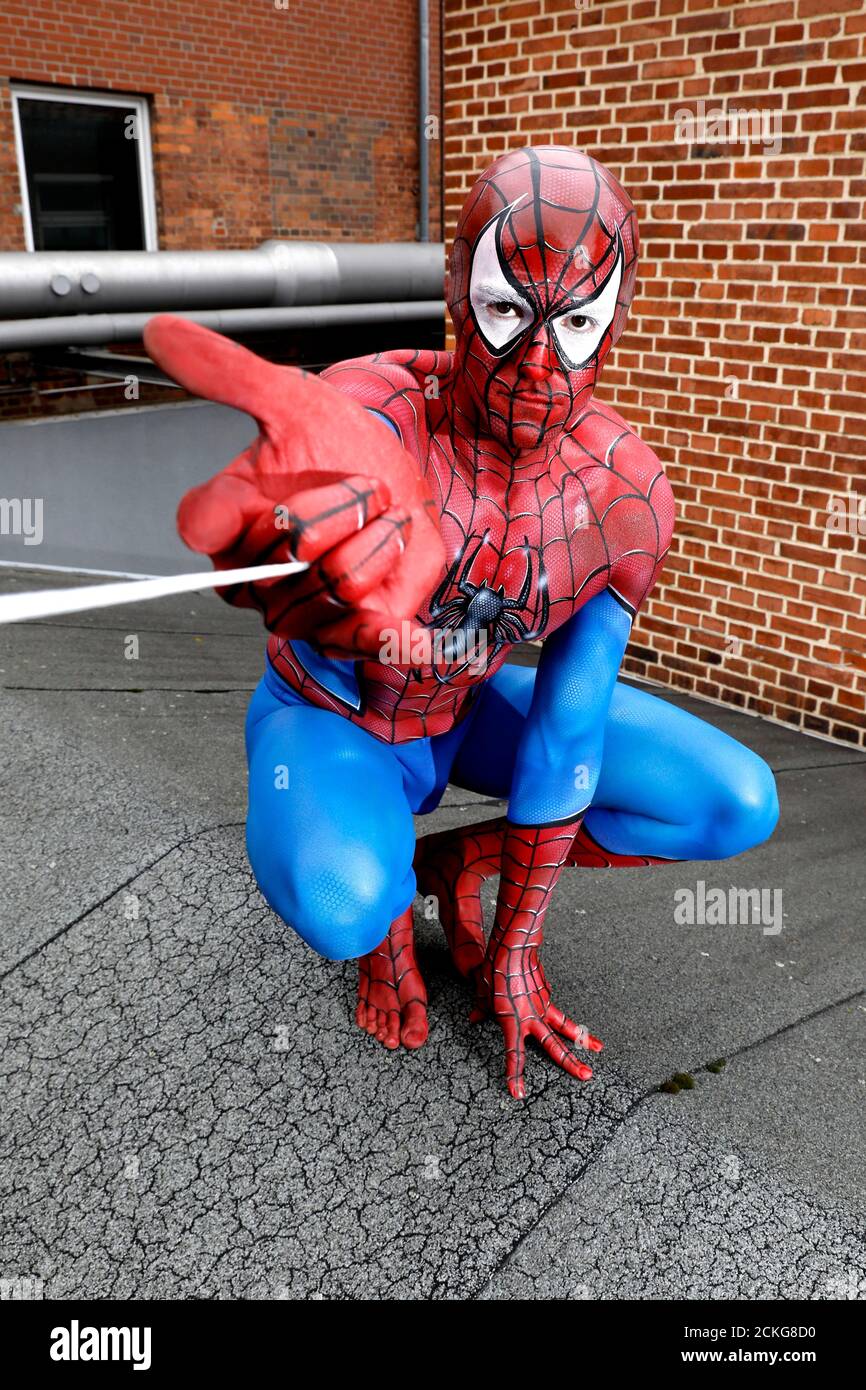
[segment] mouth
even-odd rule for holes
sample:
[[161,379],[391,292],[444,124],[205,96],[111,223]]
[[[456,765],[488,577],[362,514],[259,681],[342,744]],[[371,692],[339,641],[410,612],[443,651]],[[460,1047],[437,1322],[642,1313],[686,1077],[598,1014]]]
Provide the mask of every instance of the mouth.
[[555,394],[548,382],[543,385],[535,383],[518,383],[512,389],[511,394],[520,400],[541,401],[550,402]]
[[549,390],[543,391],[532,387],[522,389],[517,387],[512,394],[513,402],[520,410],[532,415],[542,412],[556,412],[558,401],[557,394]]

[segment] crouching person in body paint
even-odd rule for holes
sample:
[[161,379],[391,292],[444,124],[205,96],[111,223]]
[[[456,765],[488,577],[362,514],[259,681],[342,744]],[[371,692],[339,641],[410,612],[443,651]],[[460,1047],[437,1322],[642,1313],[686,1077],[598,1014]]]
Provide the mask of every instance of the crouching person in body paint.
[[[246,409],[260,421],[261,436],[239,461],[184,499],[178,520],[185,540],[220,566],[297,557],[312,561],[306,575],[226,592],[229,601],[258,607],[271,631],[265,673],[247,714],[250,861],[266,900],[314,950],[332,959],[360,958],[358,1024],[387,1047],[418,1047],[427,1037],[426,991],[414,954],[411,907],[417,889],[436,898],[456,968],[473,983],[473,1017],[494,1016],[504,1033],[508,1089],[522,1097],[526,1043],[531,1037],[570,1075],[586,1080],[592,1072],[569,1044],[597,1053],[600,1041],[556,1007],[540,961],[545,913],[562,869],[728,857],[764,840],[775,827],[778,805],[772,773],[758,757],[710,725],[617,678],[635,616],[653,588],[670,545],[675,507],[659,460],[615,410],[593,396],[603,364],[625,325],[637,272],[638,236],[633,204],[609,171],[578,150],[547,146],[517,150],[498,159],[471,188],[451,251],[447,297],[456,337],[455,352],[395,351],[339,363],[322,374],[332,405],[301,408],[294,376],[197,327],[160,316],[147,332],[151,353],[176,379],[204,396]],[[505,817],[416,840],[411,816],[435,809],[448,782],[509,803]],[[382,635],[405,624],[460,635],[425,662],[383,660]],[[485,942],[479,887],[501,873],[493,931]],[[537,669],[507,663],[517,644],[543,642]],[[274,530],[275,503],[289,516],[289,529]],[[274,767],[290,768],[289,787],[275,785]]]

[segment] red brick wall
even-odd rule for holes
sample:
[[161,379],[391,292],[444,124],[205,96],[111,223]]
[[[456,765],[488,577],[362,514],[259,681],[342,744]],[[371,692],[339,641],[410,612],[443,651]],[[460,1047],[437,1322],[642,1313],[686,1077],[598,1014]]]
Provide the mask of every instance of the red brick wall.
[[[24,249],[20,186],[13,139],[10,81],[149,96],[160,247],[166,249],[246,248],[272,236],[370,241],[416,239],[418,212],[418,33],[416,0],[315,0],[290,0],[285,10],[270,0],[130,0],[3,0],[0,9],[0,251]],[[25,354],[0,355],[0,417],[14,418],[124,406],[123,387],[97,382],[88,390],[77,373],[46,373]],[[441,239],[441,141],[435,128],[429,144],[431,239]],[[304,360],[320,362],[348,350],[344,332],[325,342],[306,333],[297,340]],[[439,120],[440,9],[430,5],[431,111]],[[140,402],[177,398],[161,388],[142,386]],[[371,330],[369,343],[351,342],[357,352],[384,346]]]
[[[866,18],[862,0],[781,0],[777,3],[734,4],[708,0],[526,0],[493,6],[446,0],[446,198],[449,229],[472,178],[500,151],[526,143],[563,142],[583,148],[607,165],[625,185],[637,205],[642,235],[642,269],[631,323],[606,369],[603,390],[665,462],[678,502],[677,538],[661,585],[638,624],[627,670],[851,743],[866,745],[866,353],[864,196],[866,192]],[[757,109],[780,124],[777,150],[758,143],[719,143],[675,124],[678,110],[696,110],[700,99],[711,109]],[[834,496],[853,510],[863,498],[860,536],[826,529]]]
[[[417,218],[417,8],[415,0],[290,0],[284,10],[272,0],[130,0],[4,0],[0,12],[0,250],[24,249],[19,183],[13,145],[9,79],[150,95],[161,248],[249,247],[270,236],[364,240],[415,239]],[[438,158],[432,159],[431,235],[439,238]],[[432,4],[432,47],[437,62],[438,5]],[[431,96],[438,103],[438,81],[432,81]]]

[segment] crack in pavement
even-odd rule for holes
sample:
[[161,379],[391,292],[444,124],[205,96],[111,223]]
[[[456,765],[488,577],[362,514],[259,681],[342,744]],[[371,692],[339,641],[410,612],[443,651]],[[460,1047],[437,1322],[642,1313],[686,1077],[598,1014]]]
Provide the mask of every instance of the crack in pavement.
[[[264,904],[247,870],[239,825],[231,832],[198,833],[133,881],[141,908],[133,920],[107,902],[7,979],[0,1066],[7,1118],[0,1136],[0,1196],[7,1219],[5,1257],[11,1267],[41,1271],[49,1296],[211,1296],[272,1298],[284,1286],[292,1297],[451,1297],[474,1284],[556,1191],[630,1098],[619,1081],[583,1090],[561,1073],[540,1073],[529,1104],[517,1106],[503,1095],[501,1041],[497,1030],[471,1028],[466,987],[457,979],[433,980],[434,1021],[429,1042],[419,1053],[388,1054],[351,1023],[356,968],[315,959]],[[433,927],[419,920],[419,935],[432,937]]]
[[[483,1300],[485,1294],[509,1265],[513,1263],[520,1249],[530,1241],[546,1219],[557,1207],[568,1201],[588,1173],[603,1157],[638,1110],[648,1102],[660,1094],[660,1082],[655,1082],[640,1095],[635,1098],[617,1122],[613,1132],[605,1138],[589,1156],[573,1179],[554,1196],[532,1225],[522,1232],[512,1248],[502,1258],[494,1271],[471,1293],[466,1296],[469,1301]],[[819,1007],[784,1025],[725,1054],[726,1063],[765,1046],[801,1026],[866,996],[866,988],[861,988],[848,995]],[[712,1061],[687,1069],[693,1076],[708,1071]]]
[[139,867],[122,882],[111,889],[100,898],[86,907],[73,919],[63,925],[21,957],[0,974],[0,984],[25,965],[41,952],[64,936],[69,931],[107,904],[121,892],[132,885],[136,879],[148,872],[173,853],[185,845],[189,844],[199,837],[223,829],[235,829],[243,826],[244,822],[227,822],[209,826],[201,827],[170,846],[149,862]]
[[658,1093],[658,1086],[654,1085],[650,1089],[636,1097],[616,1123],[614,1129],[585,1160],[573,1179],[552,1197],[535,1221],[522,1232],[511,1249],[504,1255],[495,1268],[475,1289],[465,1295],[467,1301],[476,1301],[483,1298],[484,1293],[494,1282],[503,1270],[513,1259],[519,1250],[533,1234],[545,1219],[580,1183],[586,1174],[598,1161],[636,1111],[653,1095]]

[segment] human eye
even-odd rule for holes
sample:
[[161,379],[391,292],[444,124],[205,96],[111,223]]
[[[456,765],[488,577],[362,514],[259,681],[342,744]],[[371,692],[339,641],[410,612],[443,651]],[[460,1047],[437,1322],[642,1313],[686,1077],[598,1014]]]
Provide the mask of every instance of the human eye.
[[553,331],[562,357],[571,369],[578,369],[587,363],[598,349],[606,332],[613,321],[617,305],[617,298],[622,277],[622,255],[620,251],[613,269],[601,288],[590,298],[555,317],[552,321]]
[[513,302],[508,300],[491,300],[489,299],[486,306],[488,310],[500,318],[505,319],[518,320],[521,316],[521,308]]
[[533,321],[534,311],[527,292],[506,270],[500,257],[497,235],[498,220],[494,219],[482,232],[473,250],[469,289],[469,299],[478,329],[488,348],[496,352],[503,352],[514,344]]
[[498,350],[515,341],[532,320],[532,311],[528,303],[520,299],[502,275],[488,274],[484,279],[470,287],[470,300],[479,326],[484,337],[491,346]]
[[598,326],[598,320],[590,315],[575,312],[571,314],[565,315],[561,321],[564,327],[573,332],[580,333],[592,333]]

